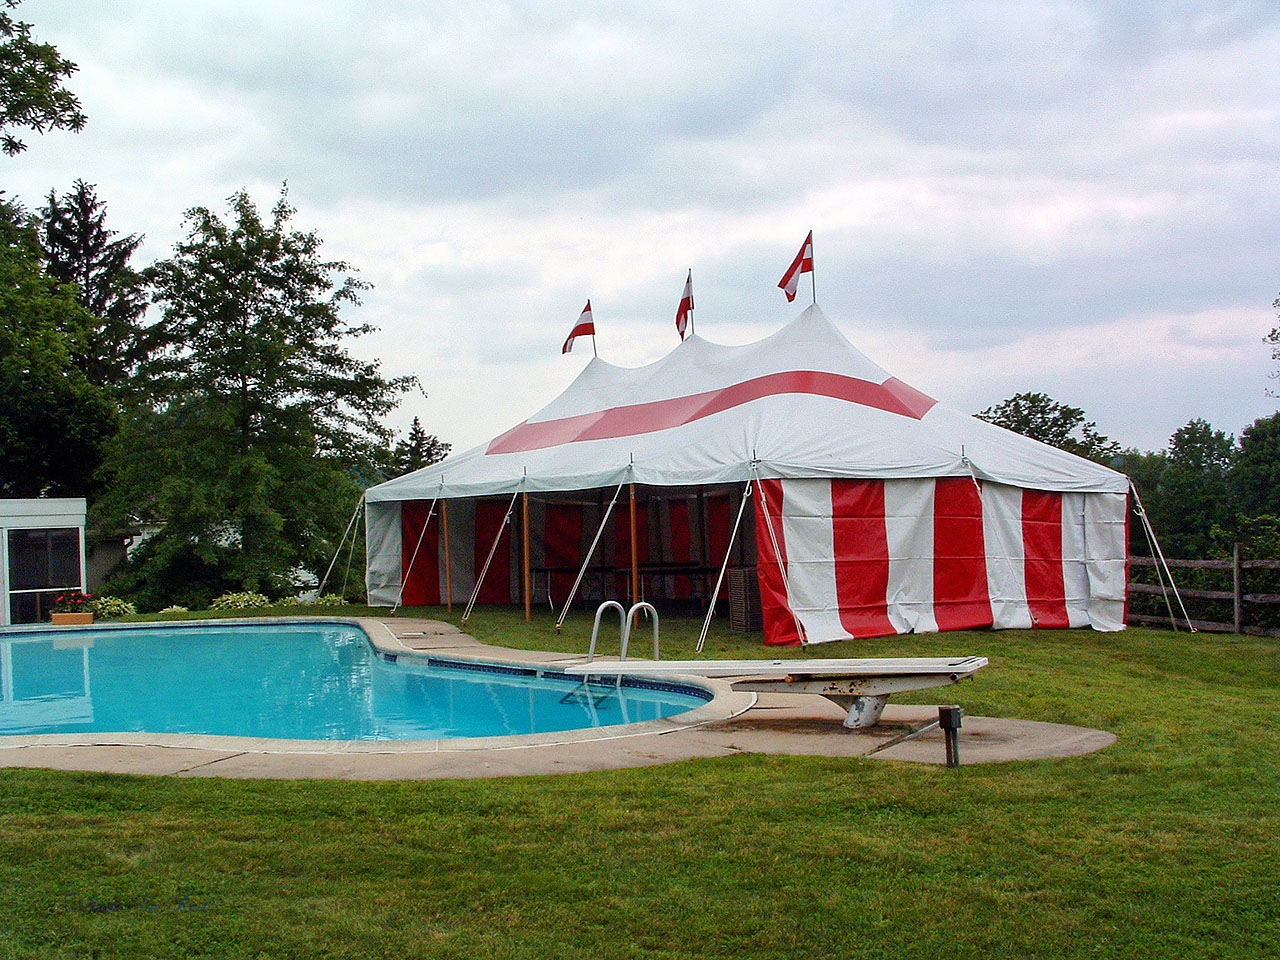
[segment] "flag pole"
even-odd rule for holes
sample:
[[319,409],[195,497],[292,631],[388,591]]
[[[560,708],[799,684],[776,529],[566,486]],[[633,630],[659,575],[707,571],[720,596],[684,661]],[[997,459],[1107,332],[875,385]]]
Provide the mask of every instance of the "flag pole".
[[[695,307],[691,305],[689,313],[689,331],[691,336],[695,333],[694,323],[694,315]],[[689,268],[687,276],[691,282],[691,268]]]
[[596,336],[594,332],[591,334],[593,345],[593,356],[598,358],[598,354],[596,344]]
[[813,260],[812,241],[810,241],[811,263],[810,275],[811,277],[811,290],[813,303],[816,307],[816,270],[813,265]]

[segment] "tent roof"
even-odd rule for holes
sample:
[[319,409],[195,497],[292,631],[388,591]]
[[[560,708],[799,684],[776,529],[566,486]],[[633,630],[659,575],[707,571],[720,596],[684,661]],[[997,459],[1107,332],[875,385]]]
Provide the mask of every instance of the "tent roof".
[[967,476],[1028,488],[1058,491],[1125,492],[1129,483],[1123,474],[946,407],[893,377],[857,350],[815,305],[774,334],[752,344],[726,347],[692,335],[660,360],[638,368],[623,368],[594,357],[565,391],[542,410],[492,441],[420,470],[369,488],[369,501],[468,497],[542,491],[568,491],[613,486],[626,482],[664,486],[743,482],[755,475],[765,478],[839,477],[892,478]]

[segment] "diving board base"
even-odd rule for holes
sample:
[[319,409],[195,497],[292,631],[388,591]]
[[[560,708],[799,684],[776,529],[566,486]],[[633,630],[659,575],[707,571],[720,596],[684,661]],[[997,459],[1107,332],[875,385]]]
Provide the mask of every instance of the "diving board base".
[[964,657],[956,658],[906,658],[823,660],[651,661],[589,662],[565,667],[567,674],[582,676],[616,675],[715,677],[727,679],[735,690],[793,694],[816,694],[833,701],[848,712],[842,726],[848,729],[860,729],[876,725],[890,696],[895,693],[951,685],[972,677],[975,672],[988,664],[986,657]]

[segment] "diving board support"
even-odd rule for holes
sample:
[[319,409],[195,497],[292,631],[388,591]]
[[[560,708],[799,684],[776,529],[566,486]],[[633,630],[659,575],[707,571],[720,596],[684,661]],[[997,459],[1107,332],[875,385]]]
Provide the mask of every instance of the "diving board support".
[[858,729],[873,726],[878,723],[889,698],[888,694],[873,696],[845,696],[834,694],[825,697],[848,711],[842,725],[848,729]]
[[848,712],[843,724],[846,729],[861,729],[877,723],[890,696],[900,692],[952,685],[970,677],[989,663],[986,657],[936,657],[932,658],[796,659],[776,660],[629,661],[622,663],[579,663],[564,668],[569,675],[631,675],[645,677],[681,676],[725,679],[740,691],[798,694],[818,694],[836,703]]

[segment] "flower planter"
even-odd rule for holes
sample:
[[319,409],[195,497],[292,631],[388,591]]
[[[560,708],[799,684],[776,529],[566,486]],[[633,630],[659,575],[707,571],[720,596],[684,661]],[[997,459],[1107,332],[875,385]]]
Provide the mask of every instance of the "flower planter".
[[94,614],[91,612],[70,612],[56,613],[51,613],[51,624],[55,626],[72,626],[91,625],[94,621]]

